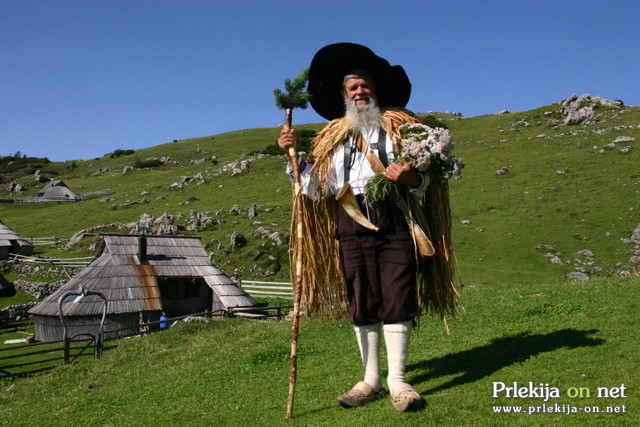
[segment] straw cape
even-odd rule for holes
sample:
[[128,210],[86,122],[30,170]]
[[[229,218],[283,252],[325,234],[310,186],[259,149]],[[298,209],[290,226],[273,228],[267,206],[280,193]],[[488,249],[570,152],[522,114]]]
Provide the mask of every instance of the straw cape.
[[[291,242],[295,254],[299,244],[303,246],[302,250],[305,255],[303,275],[303,305],[308,314],[323,317],[335,317],[345,311],[347,306],[346,287],[340,268],[339,243],[335,238],[337,202],[334,197],[312,199],[304,197],[294,197],[294,213],[298,203],[302,204],[304,238],[298,243],[294,238]],[[428,260],[419,262],[417,288],[420,313],[436,313],[444,320],[447,313],[455,314],[458,294],[453,284],[453,254],[451,244],[451,217],[447,180],[440,176],[431,176],[429,185],[423,199],[412,205],[413,209],[419,209],[426,218],[428,235],[435,248],[435,254]],[[332,165],[332,150],[348,136],[349,129],[342,117],[330,122],[315,138],[309,161],[320,182],[319,195],[324,191],[322,187],[327,181]],[[418,123],[417,118],[407,110],[396,108],[385,108],[381,125],[394,142],[394,151],[398,151],[397,145],[400,138],[399,126],[406,123]],[[292,228],[291,236],[295,235]]]

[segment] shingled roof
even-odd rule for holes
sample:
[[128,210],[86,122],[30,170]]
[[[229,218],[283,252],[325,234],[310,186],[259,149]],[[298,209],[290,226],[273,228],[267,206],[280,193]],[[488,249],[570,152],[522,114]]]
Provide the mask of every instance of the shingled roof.
[[[96,259],[55,292],[29,311],[32,315],[58,316],[58,300],[65,293],[82,289],[102,293],[108,299],[108,314],[159,311],[163,310],[162,298],[158,283],[159,279],[187,278],[202,278],[213,291],[213,300],[224,308],[253,306],[257,304],[255,300],[220,270],[213,266],[199,238],[182,236],[146,236],[107,234],[102,236],[103,240]],[[97,298],[84,298],[76,303],[65,305],[65,316],[88,316],[102,314],[102,302]]]
[[11,253],[22,255],[33,255],[33,244],[25,238],[21,236],[6,225],[0,220],[0,259],[7,259],[10,252]]

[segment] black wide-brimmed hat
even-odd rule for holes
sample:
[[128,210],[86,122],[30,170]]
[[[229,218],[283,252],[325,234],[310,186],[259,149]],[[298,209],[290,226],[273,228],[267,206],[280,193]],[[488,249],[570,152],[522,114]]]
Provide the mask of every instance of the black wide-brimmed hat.
[[309,69],[307,90],[311,95],[311,105],[316,112],[327,120],[331,120],[343,116],[345,111],[344,99],[341,93],[344,76],[349,72],[355,69],[363,70],[371,74],[375,82],[378,104],[382,107],[405,107],[409,100],[411,92],[411,83],[403,68],[399,65],[391,66],[388,61],[378,56],[367,47],[357,44],[344,42],[328,45],[320,49],[312,59]]

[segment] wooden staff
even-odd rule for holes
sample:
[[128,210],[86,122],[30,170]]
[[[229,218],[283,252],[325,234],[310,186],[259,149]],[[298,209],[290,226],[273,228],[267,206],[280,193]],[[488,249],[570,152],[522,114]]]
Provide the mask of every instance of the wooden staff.
[[[290,147],[287,154],[293,169],[294,190],[293,201],[295,210],[294,217],[296,231],[294,243],[296,248],[295,259],[295,269],[293,323],[292,329],[290,383],[286,418],[291,420],[293,412],[293,405],[297,373],[297,349],[299,330],[300,304],[302,289],[302,253],[301,246],[303,231],[303,215],[300,197],[301,190],[300,173],[296,148]],[[305,109],[310,99],[310,94],[304,89],[308,80],[308,69],[304,69],[293,79],[284,79],[285,93],[279,89],[274,89],[275,102],[277,107],[285,110],[284,130],[291,130],[292,124],[292,114],[293,108]]]
[[[302,205],[299,199],[301,196],[301,190],[300,173],[296,148],[289,147],[288,154],[289,160],[293,168],[294,194],[293,202],[295,209],[295,217],[294,221],[296,230],[295,243],[296,243],[295,262],[294,300],[292,326],[290,365],[290,375],[288,401],[287,406],[286,419],[291,419],[293,416],[293,407],[297,375],[297,353],[299,329],[300,307],[302,287],[302,271],[303,267],[302,258],[302,246],[303,230]],[[285,108],[285,121],[282,127],[286,130],[290,130],[292,121],[292,108]]]

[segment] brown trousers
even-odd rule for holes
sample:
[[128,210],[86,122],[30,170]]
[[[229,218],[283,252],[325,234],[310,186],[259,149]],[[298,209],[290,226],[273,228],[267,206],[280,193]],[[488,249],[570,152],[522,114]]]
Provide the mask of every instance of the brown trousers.
[[416,267],[414,244],[403,213],[391,202],[374,209],[363,206],[362,198],[357,196],[362,210],[380,230],[376,232],[366,229],[352,220],[340,206],[338,212],[337,237],[339,241],[342,270],[346,280],[349,309],[349,318],[352,324],[361,326],[379,322],[396,323],[413,319],[417,314]]

